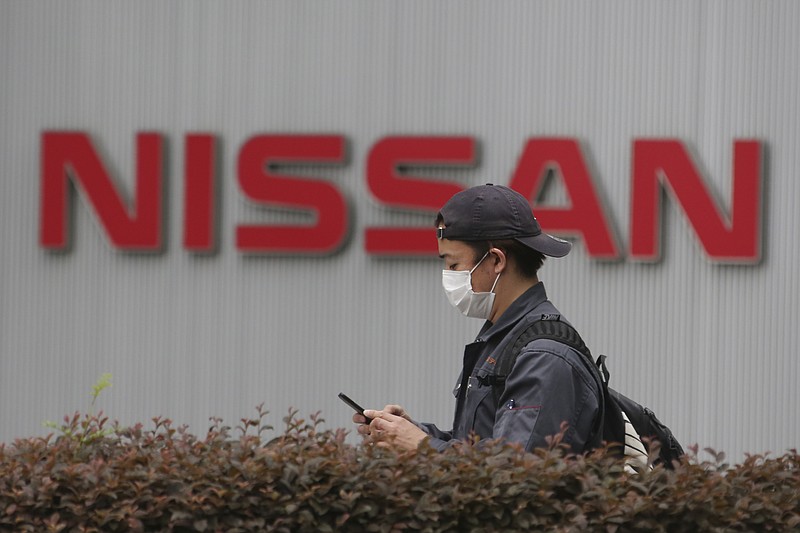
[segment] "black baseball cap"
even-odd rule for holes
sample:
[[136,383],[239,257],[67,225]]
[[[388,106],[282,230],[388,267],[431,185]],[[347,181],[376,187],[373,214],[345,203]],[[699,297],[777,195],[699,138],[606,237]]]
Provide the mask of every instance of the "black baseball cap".
[[443,222],[443,227],[438,228],[438,238],[466,241],[483,241],[499,239],[514,239],[532,249],[551,257],[562,257],[568,254],[571,249],[571,243],[543,232],[533,213],[528,200],[519,193],[507,187],[490,184],[470,188],[455,194],[441,209],[439,215]]

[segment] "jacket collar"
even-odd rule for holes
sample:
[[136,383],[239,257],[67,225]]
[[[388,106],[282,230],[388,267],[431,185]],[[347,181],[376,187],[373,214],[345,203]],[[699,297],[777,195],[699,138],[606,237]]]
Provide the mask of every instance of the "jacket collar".
[[542,282],[538,282],[517,298],[506,310],[500,317],[495,324],[487,320],[479,332],[476,342],[487,342],[493,337],[499,334],[503,334],[512,328],[527,314],[547,300],[546,292]]

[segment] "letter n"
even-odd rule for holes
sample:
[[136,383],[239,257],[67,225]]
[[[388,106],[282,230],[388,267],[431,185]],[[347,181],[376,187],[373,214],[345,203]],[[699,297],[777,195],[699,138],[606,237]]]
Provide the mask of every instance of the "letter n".
[[92,207],[112,246],[125,251],[159,251],[162,243],[161,205],[162,201],[162,140],[158,133],[139,133],[136,139],[137,148],[135,208],[131,209],[113,184],[112,179],[94,148],[88,135],[80,132],[43,132],[42,138],[40,245],[51,250],[65,250],[70,246],[69,223],[71,216],[72,192],[71,181]]
[[760,260],[761,174],[761,144],[756,140],[735,140],[733,148],[733,183],[730,216],[726,215],[709,192],[683,145],[677,140],[635,140],[633,148],[633,174],[631,224],[631,257],[641,261],[656,261],[660,258],[661,190],[666,187],[680,205],[706,253],[712,260],[720,262],[755,263]]

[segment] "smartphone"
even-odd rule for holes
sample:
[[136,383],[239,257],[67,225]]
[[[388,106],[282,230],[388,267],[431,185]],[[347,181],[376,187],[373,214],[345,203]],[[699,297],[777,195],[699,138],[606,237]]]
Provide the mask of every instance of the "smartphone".
[[368,424],[373,420],[364,415],[364,408],[362,407],[346,395],[340,392],[337,396],[358,413],[366,417],[366,424]]

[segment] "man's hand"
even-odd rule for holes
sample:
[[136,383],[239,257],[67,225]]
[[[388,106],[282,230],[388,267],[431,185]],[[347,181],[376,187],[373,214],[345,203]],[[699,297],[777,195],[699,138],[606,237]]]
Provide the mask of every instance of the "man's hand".
[[364,416],[356,413],[353,417],[353,421],[358,424],[358,431],[361,435],[374,437],[377,446],[386,447],[391,447],[409,450],[416,449],[421,441],[428,435],[413,423],[410,416],[405,412],[404,408],[398,405],[386,405],[383,410],[365,410],[364,415],[372,419],[370,424],[366,425]]

